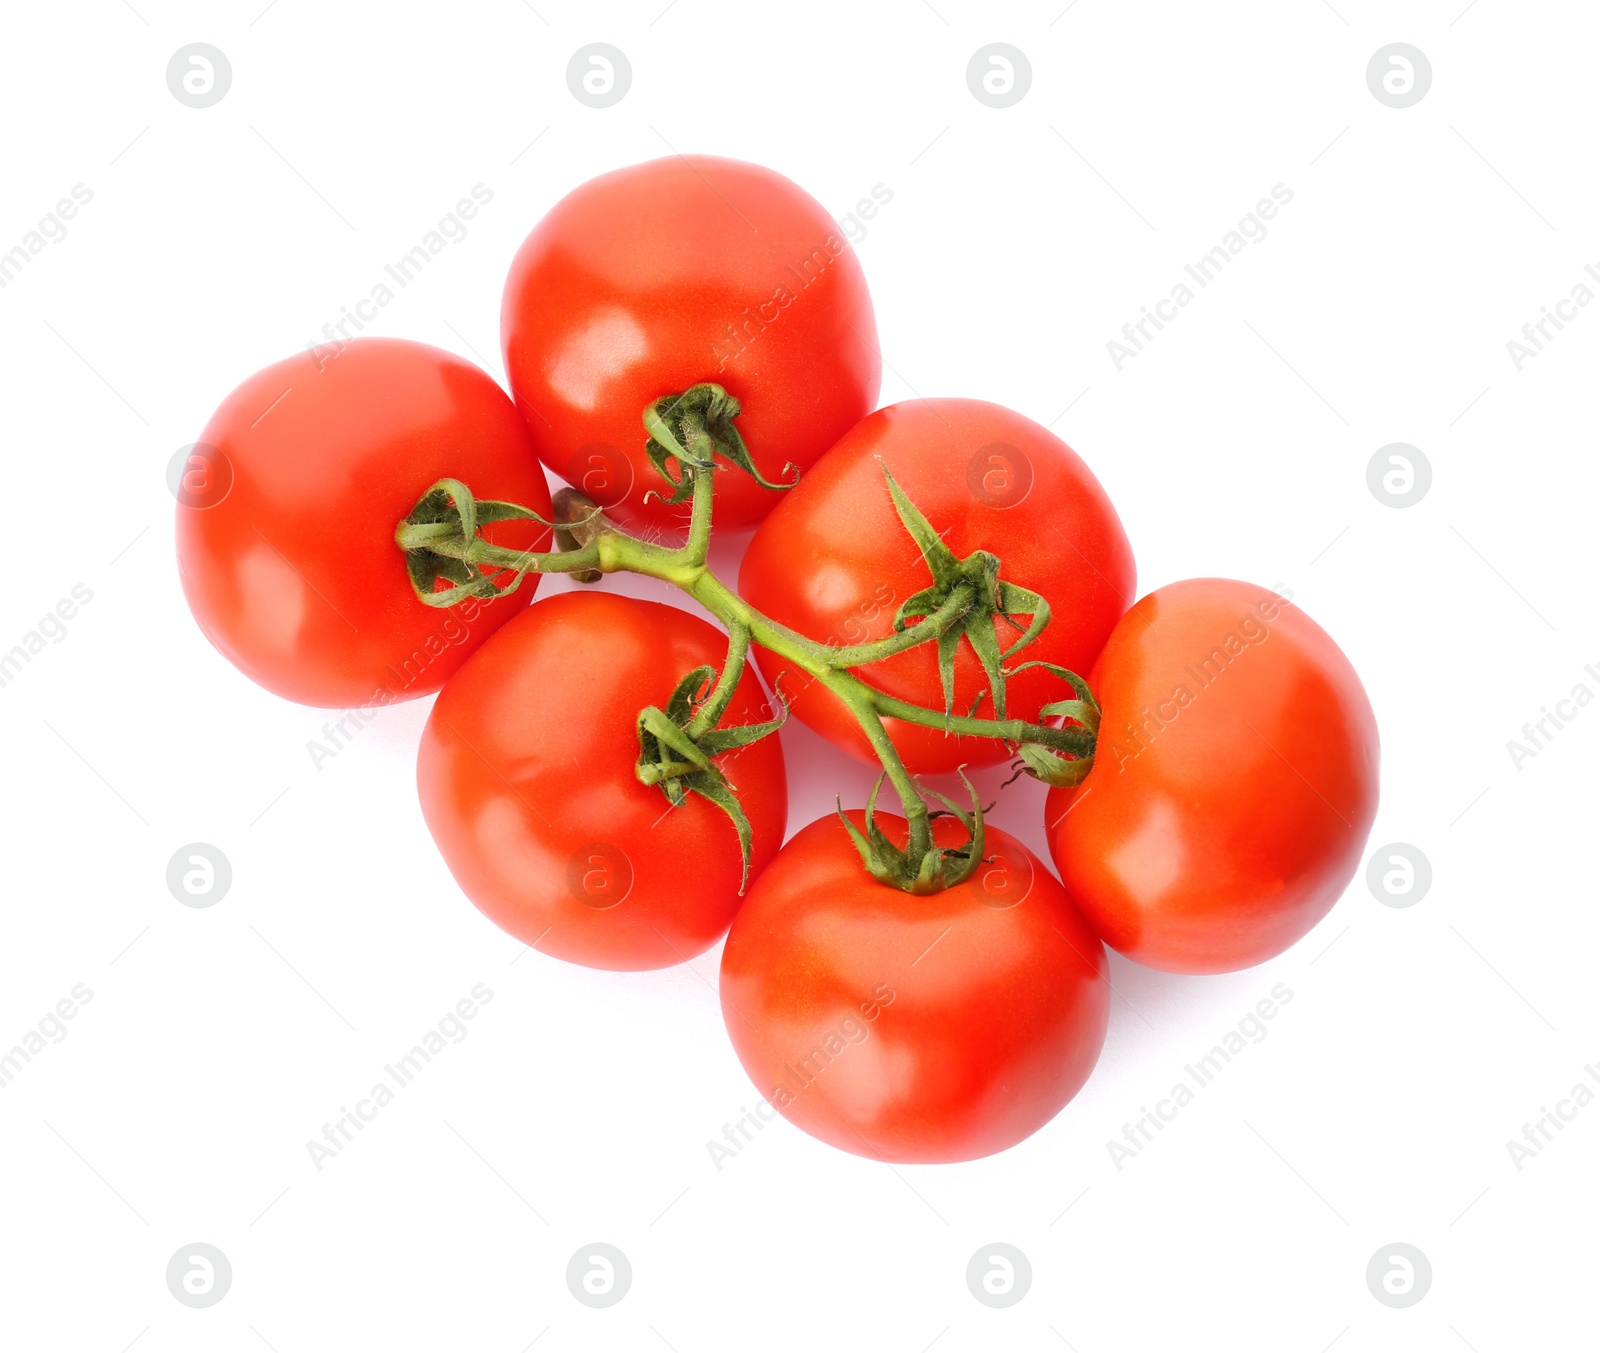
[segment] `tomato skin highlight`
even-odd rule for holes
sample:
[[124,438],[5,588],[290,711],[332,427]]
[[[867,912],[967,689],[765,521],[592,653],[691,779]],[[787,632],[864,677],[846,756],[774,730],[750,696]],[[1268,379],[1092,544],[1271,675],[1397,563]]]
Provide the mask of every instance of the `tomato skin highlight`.
[[[1086,464],[1049,430],[1004,407],[970,399],[931,399],[886,406],[857,424],[820,460],[757,530],[739,574],[741,595],[773,619],[814,639],[847,646],[887,637],[897,607],[932,581],[919,549],[896,515],[883,475],[884,465],[958,558],[984,548],[1001,558],[1001,578],[1042,594],[1054,615],[1045,633],[1012,661],[1048,660],[1085,675],[1136,591],[1134,556],[1113,505]],[[824,687],[757,652],[765,674],[791,696],[795,717],[868,764],[878,763],[855,718]],[[885,724],[909,770],[928,774],[998,764],[1010,755],[1000,741],[947,736],[941,731],[890,719]],[[931,643],[855,671],[858,676],[890,695],[936,710],[944,707],[935,644]],[[1072,696],[1066,685],[1034,669],[1007,682],[1008,716],[1035,720],[1043,703]],[[988,683],[966,639],[956,653],[954,712],[965,715]],[[994,626],[1003,652],[1021,633],[997,618]],[[977,713],[994,717],[987,699]]]
[[1147,595],[1119,622],[1089,682],[1104,709],[1095,765],[1080,787],[1052,789],[1045,801],[1049,848],[1068,892],[1106,943],[1141,964],[1173,972],[1217,974],[1267,961],[1299,940],[1328,913],[1359,866],[1378,803],[1379,741],[1375,717],[1358,675],[1334,641],[1302,611],[1266,588],[1207,577],[1175,583]]
[[[545,464],[628,526],[681,530],[689,509],[644,502],[645,492],[665,485],[646,457],[642,412],[649,403],[706,381],[720,384],[744,405],[737,424],[759,468],[770,482],[787,482],[786,462],[805,469],[876,403],[881,374],[873,309],[859,261],[825,209],[789,179],[757,165],[702,155],[676,155],[592,178],[561,199],[532,230],[513,260],[502,301],[502,342],[510,384]],[[722,531],[750,527],[781,497],[738,470],[717,475],[715,521]]]
[[[720,809],[695,793],[673,808],[660,788],[638,782],[635,717],[647,704],[664,708],[679,678],[699,665],[723,666],[727,638],[707,622],[674,607],[605,593],[571,592],[540,600],[487,643],[444,688],[429,717],[418,753],[417,781],[425,821],[454,877],[474,904],[495,924],[543,953],[595,968],[633,970],[671,966],[706,950],[721,936],[740,904],[741,858],[735,827]],[[773,857],[781,842],[788,808],[783,756],[776,736],[715,759],[736,788],[752,828],[751,879]],[[761,722],[768,705],[753,670],[745,668],[722,726]]]
[[[210,642],[248,677],[278,695],[308,705],[347,708],[409,699],[436,691],[478,645],[528,604],[539,579],[530,576],[513,595],[437,611],[416,600],[394,529],[441,476],[461,478],[483,499],[510,499],[549,517],[550,493],[521,419],[500,386],[473,364],[428,345],[386,338],[358,338],[341,347],[293,356],[256,372],[227,396],[201,433],[200,444],[220,449],[232,481],[225,497],[210,507],[178,505],[175,536],[182,584],[192,612]],[[545,547],[550,532],[530,522],[505,522],[485,529],[485,539],[514,549]]]
[[[1049,1121],[1082,1088],[1100,1053],[1108,1024],[1110,988],[1105,950],[1048,870],[1013,837],[989,827],[990,863],[965,883],[930,896],[914,897],[871,880],[837,817],[815,820],[794,837],[755,883],[728,936],[721,967],[722,1012],[736,1052],[759,1092],[795,1125],[837,1148],[886,1162],[934,1163],[975,1159],[1013,1146]],[[960,824],[947,817],[934,822],[937,841],[958,844]],[[876,819],[892,840],[904,843],[904,821],[881,813]]]

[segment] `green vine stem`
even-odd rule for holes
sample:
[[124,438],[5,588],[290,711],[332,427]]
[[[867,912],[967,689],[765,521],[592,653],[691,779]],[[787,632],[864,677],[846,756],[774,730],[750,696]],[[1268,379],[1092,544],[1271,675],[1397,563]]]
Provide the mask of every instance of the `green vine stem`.
[[[966,737],[999,739],[1017,750],[1020,771],[1053,784],[1077,784],[1093,764],[1100,709],[1082,678],[1052,663],[1026,663],[1007,670],[1002,664],[1039,635],[1050,617],[1044,598],[999,579],[1000,561],[983,551],[958,561],[885,470],[885,478],[900,517],[922,550],[934,583],[900,608],[890,637],[841,647],[812,640],[756,611],[707,566],[716,455],[760,478],[732,421],[739,404],[714,384],[655,401],[644,413],[650,457],[672,489],[665,502],[691,501],[690,527],[683,545],[671,547],[632,536],[571,490],[558,495],[557,523],[512,504],[476,500],[460,481],[440,480],[394,532],[420,601],[438,607],[512,591],[527,573],[569,573],[586,581],[603,573],[634,573],[662,580],[690,595],[729,631],[729,652],[713,685],[710,667],[685,675],[666,708],[641,711],[639,779],[662,787],[675,804],[689,791],[703,793],[730,814],[748,859],[748,823],[711,756],[777,729],[787,710],[768,723],[741,729],[718,729],[753,643],[815,679],[853,713],[897,794],[908,823],[907,846],[897,850],[872,823],[870,802],[865,835],[846,820],[867,869],[882,882],[916,893],[931,893],[967,879],[982,861],[983,809],[969,783],[970,813],[935,792],[948,811],[966,824],[969,839],[961,848],[933,847],[930,806],[887,733],[885,717]],[[938,644],[945,708],[929,709],[885,694],[851,670],[931,642]],[[1030,667],[1044,667],[1071,687],[1073,698],[1045,706],[1039,718],[1072,720],[1064,727],[1006,717],[1006,678]],[[954,652],[965,635],[984,669],[997,719],[955,715],[951,709]],[[554,528],[560,550],[518,551],[492,545],[478,535],[482,525],[529,518]],[[1009,622],[1022,636],[1002,654],[995,640],[994,616]],[[1033,618],[1025,629],[1012,618],[1019,613]]]

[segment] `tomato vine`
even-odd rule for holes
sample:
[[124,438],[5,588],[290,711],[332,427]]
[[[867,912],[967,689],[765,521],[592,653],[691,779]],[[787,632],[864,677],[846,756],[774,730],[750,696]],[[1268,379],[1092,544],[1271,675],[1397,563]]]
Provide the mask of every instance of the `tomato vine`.
[[[394,531],[418,599],[436,608],[513,591],[528,574],[563,573],[585,583],[616,572],[639,573],[674,585],[698,602],[728,630],[729,646],[720,675],[707,666],[684,674],[665,709],[650,707],[638,713],[640,781],[660,786],[674,805],[694,791],[716,803],[735,825],[748,869],[749,828],[736,796],[711,758],[776,731],[787,711],[764,723],[728,728],[717,727],[753,642],[813,677],[852,713],[883,766],[860,827],[840,813],[867,871],[882,883],[916,895],[936,892],[969,879],[984,859],[984,808],[963,773],[971,807],[964,808],[937,791],[927,791],[966,829],[963,842],[937,845],[930,824],[935,811],[884,728],[885,717],[940,730],[949,735],[997,739],[1015,750],[1019,772],[1057,786],[1077,785],[1093,768],[1100,706],[1082,677],[1054,663],[1004,664],[1037,640],[1050,622],[1050,606],[1040,594],[1003,580],[1003,560],[984,550],[958,560],[884,467],[884,480],[902,524],[918,545],[932,582],[898,607],[890,636],[864,643],[838,646],[810,639],[757,611],[708,568],[715,475],[727,464],[769,488],[789,487],[762,479],[735,423],[740,403],[717,384],[705,383],[654,400],[643,412],[647,455],[668,486],[662,501],[690,504],[689,532],[681,545],[668,546],[630,534],[575,489],[557,494],[552,521],[517,503],[476,499],[467,484],[452,478],[435,483]],[[936,710],[893,697],[866,682],[852,670],[929,643],[937,644],[945,707]],[[1044,706],[1038,723],[1007,717],[1006,680],[1028,668],[1043,668],[1070,687],[1071,697]],[[507,520],[531,520],[553,529],[558,550],[521,551],[491,544],[480,535],[482,527]],[[965,715],[952,710],[954,657],[963,637],[976,654],[989,684]],[[884,778],[894,787],[908,825],[906,846],[898,848],[876,825],[873,813]],[[1011,626],[1019,636],[1002,651],[996,637],[995,618]],[[996,717],[977,716],[986,694]]]

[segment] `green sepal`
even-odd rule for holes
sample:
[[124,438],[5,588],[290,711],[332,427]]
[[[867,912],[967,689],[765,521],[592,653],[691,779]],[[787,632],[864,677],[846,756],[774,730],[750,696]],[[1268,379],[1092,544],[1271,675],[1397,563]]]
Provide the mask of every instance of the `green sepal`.
[[[795,465],[786,465],[785,472],[796,471],[795,479],[788,484],[768,482],[758,469],[734,420],[742,410],[739,400],[720,386],[706,381],[678,394],[660,397],[645,410],[642,418],[649,436],[645,448],[648,459],[671,487],[670,495],[651,490],[666,505],[680,504],[692,495],[696,473],[713,471],[717,455],[751,476],[762,487],[774,490],[790,488],[799,478]],[[676,460],[681,472],[676,477],[669,465]]]
[[[477,500],[466,485],[458,480],[446,478],[433,484],[397,528],[396,537],[406,536],[404,551],[408,577],[419,600],[430,607],[447,608],[471,597],[486,599],[515,592],[524,575],[520,570],[503,568],[486,573],[445,549],[465,553],[477,538],[482,527],[507,520],[531,520],[554,530],[561,525],[519,505],[497,500]],[[439,580],[455,584],[444,591],[435,590]],[[509,572],[509,581],[500,581]]]
[[777,694],[781,708],[780,713],[773,718],[763,722],[726,728],[714,728],[700,737],[698,743],[702,751],[713,755],[749,745],[779,730],[786,721],[789,713],[787,697],[781,692]]
[[1037,742],[1021,742],[1017,748],[1020,770],[1052,786],[1069,787],[1082,783],[1094,766],[1101,713],[1099,703],[1085,681],[1075,673],[1061,665],[1044,661],[1032,661],[1018,665],[1010,674],[1015,675],[1030,668],[1042,668],[1066,682],[1072,688],[1075,698],[1048,703],[1041,707],[1040,719],[1064,716],[1081,726],[1049,730],[1052,736],[1050,747]]
[[1049,785],[1059,787],[1070,787],[1079,784],[1088,776],[1094,765],[1094,755],[1068,759],[1038,744],[1022,743],[1016,748],[1023,772]]
[[954,691],[954,663],[963,629],[952,628],[940,635],[937,641],[937,653],[945,718],[947,723],[953,711]]
[[955,573],[959,568],[959,562],[921,512],[899,486],[882,457],[878,457],[896,510],[901,522],[918,546],[937,584],[945,587],[953,582]]
[[687,726],[697,707],[703,702],[716,674],[715,669],[709,665],[703,665],[692,670],[681,679],[669,698],[666,708],[667,717],[679,728]]
[[1032,668],[1041,668],[1067,683],[1074,692],[1077,699],[1050,703],[1041,708],[1041,717],[1065,716],[1075,720],[1093,733],[1098,733],[1101,720],[1101,707],[1085,680],[1073,671],[1059,664],[1041,660],[1034,660],[1019,665],[1010,671],[1013,676]]
[[639,712],[636,723],[640,754],[634,771],[641,783],[661,787],[672,807],[682,806],[690,792],[700,794],[727,814],[739,838],[742,862],[740,895],[748,882],[752,836],[749,822],[727,777],[712,759],[720,754],[750,744],[777,731],[788,717],[788,701],[780,699],[781,710],[775,718],[759,723],[722,728],[715,727],[734,692],[748,646],[748,633],[738,630],[730,635],[730,647],[723,680],[713,682],[717,672],[707,664],[688,671],[676,684],[664,710],[650,705]]
[[967,840],[958,847],[931,847],[918,858],[891,843],[876,822],[876,803],[886,776],[880,775],[869,794],[864,811],[864,830],[855,824],[836,801],[836,812],[858,852],[865,870],[880,883],[923,897],[966,881],[984,859],[985,833],[983,809],[975,790],[963,772],[958,771],[971,799],[971,810],[964,809],[937,791],[931,791],[966,828]]
[[[973,602],[956,612],[938,636],[938,662],[946,720],[953,713],[955,656],[964,635],[984,671],[996,719],[1006,719],[1006,672],[1002,664],[1042,635],[1050,619],[1050,604],[1038,593],[1000,579],[1001,560],[982,549],[962,560],[956,558],[918,508],[902,490],[880,456],[880,462],[899,519],[918,546],[934,583],[908,598],[899,606],[892,621],[895,633],[903,632],[913,621],[935,615],[963,584],[971,589]],[[1020,637],[1002,652],[994,630],[993,617],[999,616],[1020,633]],[[1025,629],[1012,618],[1018,614],[1031,617]]]
[[741,882],[738,892],[742,896],[748,884],[752,839],[752,829],[736,794],[720,771],[714,769],[686,777],[680,782],[688,789],[701,795],[721,809],[729,818],[735,829],[741,849]]
[[677,722],[657,707],[649,706],[640,711],[637,717],[637,729],[641,752],[637,772],[641,782],[656,784],[675,778],[683,767],[682,773],[713,769],[711,759],[699,749]]

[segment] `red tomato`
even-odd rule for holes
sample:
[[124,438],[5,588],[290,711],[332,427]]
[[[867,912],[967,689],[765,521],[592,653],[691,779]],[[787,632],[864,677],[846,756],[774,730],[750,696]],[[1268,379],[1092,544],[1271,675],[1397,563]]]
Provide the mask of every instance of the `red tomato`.
[[1231,972],[1263,962],[1298,941],[1331,909],[1358,867],[1378,801],[1379,734],[1366,693],[1350,663],[1328,635],[1288,600],[1255,585],[1222,579],[1193,579],[1159,589],[1138,602],[1118,624],[1090,681],[1104,711],[1094,766],[1080,787],[1052,789],[1045,802],[1050,849],[1069,893],[1105,941],[1134,960],[1169,972]]
[[[1052,605],[1053,618],[1044,634],[1013,660],[1044,659],[1084,674],[1135,594],[1135,561],[1117,514],[1092,472],[1066,444],[1032,420],[996,405],[968,399],[933,399],[890,405],[853,427],[785,498],[752,539],[741,569],[740,593],[767,616],[813,639],[848,646],[888,636],[898,605],[930,584],[929,569],[896,513],[884,480],[884,465],[957,557],[982,549],[1000,556],[1002,579],[1039,593]],[[998,740],[947,737],[943,732],[889,719],[887,728],[912,772],[940,772],[999,763],[1010,754]],[[766,669],[790,696],[795,717],[871,765],[877,761],[851,713],[810,678],[776,664]],[[929,708],[944,709],[935,643],[856,670],[859,676],[888,694]],[[1008,682],[1008,715],[1036,721],[1041,705],[1073,695],[1063,684],[1035,668]],[[966,638],[956,654],[954,712],[965,715],[988,682]],[[1021,633],[996,618],[995,632],[1003,652]],[[987,700],[978,714],[994,717]]]
[[[815,821],[795,836],[757,881],[734,922],[723,955],[720,986],[724,1019],[740,1060],[761,1094],[794,1125],[842,1150],[890,1162],[948,1162],[985,1156],[1020,1142],[1051,1119],[1081,1088],[1100,1054],[1108,1023],[1110,989],[1106,953],[1053,876],[1015,838],[988,828],[989,862],[965,883],[929,896],[915,897],[871,880],[837,817]],[[954,818],[934,822],[938,842],[957,845],[963,831]],[[897,844],[905,842],[905,821],[879,813],[877,821]]]
[[[478,908],[501,928],[546,954],[598,968],[629,970],[668,967],[706,950],[723,933],[740,903],[741,855],[736,830],[726,813],[695,792],[673,808],[662,791],[635,778],[637,713],[650,704],[664,709],[678,679],[700,665],[723,666],[727,638],[709,624],[676,608],[606,593],[572,592],[541,600],[483,647],[444,689],[429,716],[418,756],[418,785],[425,820],[454,877]],[[787,811],[783,756],[776,736],[715,759],[737,791],[752,829],[751,878],[771,859],[781,843]],[[720,726],[758,723],[767,717],[765,697],[748,667]]]
[[[536,226],[515,257],[502,300],[502,340],[510,383],[544,463],[628,525],[681,526],[689,509],[643,502],[645,491],[666,487],[646,457],[642,412],[651,402],[703,382],[720,384],[744,405],[736,423],[766,479],[784,482],[786,461],[805,469],[876,403],[881,371],[873,311],[860,265],[836,223],[816,201],[784,177],[758,166],[714,157],[677,155],[602,175],[569,192]],[[722,529],[748,527],[765,515],[781,495],[732,470],[717,477],[715,521]]]
[[[352,707],[412,698],[437,690],[479,644],[527,604],[538,581],[530,576],[512,596],[437,611],[418,603],[393,531],[435,481],[447,476],[463,479],[481,498],[511,500],[549,517],[551,496],[522,421],[504,391],[479,368],[442,350],[397,339],[363,338],[285,359],[256,373],[231,393],[212,416],[183,469],[176,526],[178,561],[188,604],[209,641],[245,674],[277,695],[315,706]],[[532,522],[513,521],[487,527],[484,538],[513,549],[543,547],[549,533]]]

